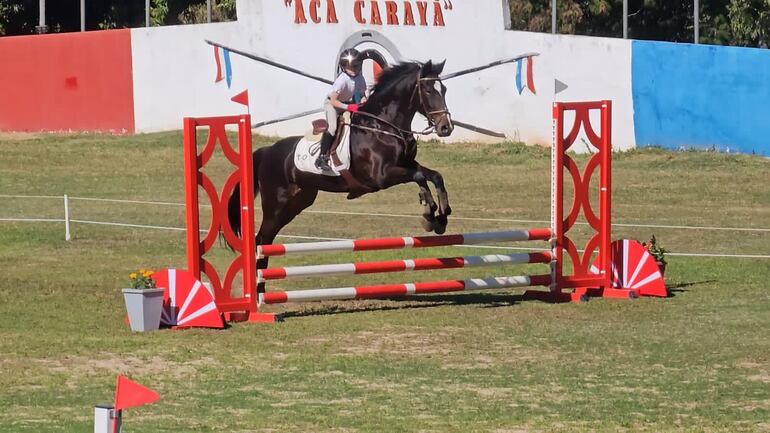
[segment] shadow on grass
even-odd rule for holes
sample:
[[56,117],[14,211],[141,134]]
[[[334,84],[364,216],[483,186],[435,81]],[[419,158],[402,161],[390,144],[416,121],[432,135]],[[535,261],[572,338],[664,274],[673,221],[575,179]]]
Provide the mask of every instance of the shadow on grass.
[[713,279],[710,280],[708,280],[689,282],[685,282],[672,285],[666,285],[669,293],[669,297],[675,297],[677,293],[682,293],[690,291],[684,288],[689,287],[705,284],[717,282],[719,280]]
[[[294,311],[287,311],[281,314],[284,318],[331,315],[366,312],[376,312],[396,310],[432,308],[453,305],[475,305],[481,308],[495,308],[512,306],[523,301],[522,295],[512,294],[508,295],[496,294],[469,294],[447,294],[427,295],[411,297],[396,297],[366,300],[357,300],[356,303],[367,302],[367,305],[348,304],[343,306],[339,305],[329,305]],[[398,302],[394,305],[368,304],[370,302]]]
[[[522,294],[449,293],[408,297],[396,297],[362,300],[347,300],[344,305],[336,304],[314,306],[281,313],[284,318],[334,315],[367,312],[378,312],[398,310],[432,308],[452,305],[475,306],[479,308],[495,308],[512,306],[525,301],[541,302],[534,299],[525,299]],[[686,288],[694,286],[716,282],[717,280],[708,280],[680,283],[668,286],[669,297],[675,297],[677,293],[688,292]],[[382,304],[387,302],[394,302],[394,304]]]

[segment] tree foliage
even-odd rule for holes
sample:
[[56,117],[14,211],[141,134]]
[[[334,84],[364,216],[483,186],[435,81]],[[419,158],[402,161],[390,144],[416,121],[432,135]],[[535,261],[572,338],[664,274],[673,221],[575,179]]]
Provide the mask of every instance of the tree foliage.
[[[770,38],[770,0],[701,0],[699,18],[699,42],[711,44],[755,46],[766,47]],[[681,42],[692,42],[694,35],[694,0],[628,0],[628,37],[635,39]],[[622,37],[623,0],[557,0],[557,33],[615,37]],[[509,0],[512,29],[545,32],[551,32],[551,0]]]
[[730,26],[733,34],[734,42],[739,45],[767,47],[770,42],[770,0],[733,0],[729,7]]
[[[85,5],[86,30],[141,27],[145,25],[145,2],[140,0],[122,1],[86,0]],[[150,0],[150,26],[170,25],[207,22],[207,2],[203,0]],[[35,33],[39,14],[39,0],[0,0],[0,35],[18,35]],[[80,30],[80,0],[46,0],[46,22],[49,32],[68,32]],[[230,21],[236,19],[235,0],[212,0],[212,21]]]

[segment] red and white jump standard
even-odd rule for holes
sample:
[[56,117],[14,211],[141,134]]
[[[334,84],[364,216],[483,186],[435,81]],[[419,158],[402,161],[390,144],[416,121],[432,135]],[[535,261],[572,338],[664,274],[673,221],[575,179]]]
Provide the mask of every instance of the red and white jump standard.
[[[204,273],[213,286],[217,307],[230,321],[233,313],[246,313],[249,321],[277,321],[281,316],[260,312],[259,305],[313,300],[378,298],[429,293],[467,291],[529,286],[549,286],[548,291],[527,291],[524,296],[553,301],[578,300],[588,295],[634,297],[636,290],[612,288],[610,283],[611,145],[611,102],[555,103],[553,109],[554,143],[552,147],[551,188],[551,228],[430,236],[400,237],[254,246],[254,216],[252,188],[240,188],[242,240],[227,225],[227,199],[237,184],[252,185],[250,116],[185,119],[185,171],[187,214],[187,246],[189,270],[199,279]],[[257,283],[269,280],[338,274],[359,274],[461,268],[515,263],[548,263],[551,271],[548,275],[491,277],[470,279],[257,293]],[[534,240],[550,241],[550,252],[382,261],[256,269],[256,258],[293,254],[344,251],[365,251],[462,245]],[[220,193],[202,170],[211,157],[218,143],[236,169],[227,177]],[[210,250],[220,232],[238,254],[221,277],[204,255]],[[567,151],[575,142],[582,129],[594,152],[581,172]],[[589,225],[596,233],[590,237],[581,255],[576,245],[567,235],[582,211]],[[198,190],[201,186],[212,203],[211,223],[205,237],[201,240],[198,207]],[[600,170],[598,186],[599,208],[597,213],[591,207],[589,188],[593,172]],[[572,182],[574,196],[568,212],[564,210],[565,170]],[[227,125],[238,125],[238,150],[231,147],[226,132]],[[199,127],[208,127],[208,137],[202,151],[198,153],[196,132]],[[599,111],[601,120],[599,133],[592,129],[589,116],[591,111]],[[239,272],[243,283],[242,295],[235,297],[233,283]],[[574,112],[575,121],[567,128],[564,123],[565,112]],[[571,263],[571,274],[565,275],[564,262],[568,258]]]

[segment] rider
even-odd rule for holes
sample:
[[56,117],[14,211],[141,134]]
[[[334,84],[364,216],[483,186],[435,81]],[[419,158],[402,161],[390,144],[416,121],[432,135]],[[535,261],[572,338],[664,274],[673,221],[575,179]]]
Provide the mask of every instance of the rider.
[[345,111],[358,112],[359,104],[365,102],[366,83],[361,73],[363,59],[360,53],[352,47],[341,52],[338,65],[342,71],[333,83],[332,88],[324,103],[324,108],[329,129],[322,136],[320,153],[315,163],[316,167],[325,170],[331,170],[329,163],[329,153],[337,128],[338,116]]

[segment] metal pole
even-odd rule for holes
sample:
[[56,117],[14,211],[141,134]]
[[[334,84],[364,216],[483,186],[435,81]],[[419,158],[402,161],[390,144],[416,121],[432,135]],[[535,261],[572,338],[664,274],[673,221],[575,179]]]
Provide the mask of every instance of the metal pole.
[[71,239],[70,224],[69,209],[69,205],[68,196],[66,193],[64,196],[64,201],[65,223],[65,239],[66,241],[70,241]]
[[623,0],[623,38],[626,39],[628,38],[628,0]]
[[207,0],[207,22],[210,23],[212,22],[212,0]]
[[47,33],[48,28],[47,28],[45,16],[45,0],[39,0],[39,24],[36,28],[37,33]]
[[694,0],[694,43],[697,44],[699,43],[699,0]]
[[85,0],[81,0],[80,3],[80,14],[81,32],[85,32]]
[[150,0],[145,0],[145,11],[146,27],[150,27]]
[[552,7],[551,5],[552,13],[552,34],[556,34],[557,32],[557,0],[552,0]]

